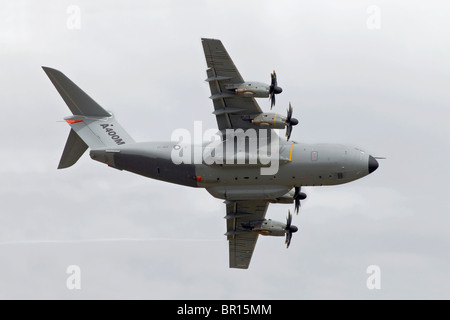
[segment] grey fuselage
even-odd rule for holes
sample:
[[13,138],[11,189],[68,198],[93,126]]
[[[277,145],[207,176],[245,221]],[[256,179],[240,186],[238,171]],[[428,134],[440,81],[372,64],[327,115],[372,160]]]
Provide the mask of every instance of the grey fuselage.
[[131,172],[150,178],[186,186],[204,188],[216,198],[231,200],[237,200],[264,199],[282,202],[285,195],[286,203],[292,202],[292,196],[287,196],[293,186],[313,186],[336,185],[347,183],[363,177],[377,169],[378,163],[373,157],[361,150],[351,146],[336,144],[310,144],[280,141],[278,170],[272,174],[261,174],[262,164],[207,164],[203,161],[197,164],[193,162],[187,163],[175,164],[172,157],[174,149],[189,149],[194,155],[194,150],[199,148],[203,151],[207,146],[179,145],[175,142],[147,142],[128,144],[102,149],[91,150],[90,154],[92,159],[105,163],[114,168]]

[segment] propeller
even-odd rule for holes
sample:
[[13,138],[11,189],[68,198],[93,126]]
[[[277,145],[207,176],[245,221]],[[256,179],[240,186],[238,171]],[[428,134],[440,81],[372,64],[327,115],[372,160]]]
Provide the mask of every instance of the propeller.
[[292,131],[292,127],[298,124],[299,122],[296,118],[292,118],[293,110],[293,109],[290,102],[289,104],[289,108],[287,112],[287,116],[285,121],[286,127],[286,132],[285,136],[287,137],[287,141],[289,141]]
[[277,86],[277,77],[275,71],[275,69],[272,74],[271,72],[271,83],[270,87],[269,92],[271,103],[271,110],[275,103],[275,94],[279,94],[283,91],[282,88]]
[[301,204],[300,200],[302,200],[306,199],[307,195],[305,193],[301,192],[301,187],[295,187],[295,192],[293,198],[295,202],[295,210],[298,216],[299,209],[301,206]]
[[286,238],[285,243],[287,245],[287,249],[289,247],[291,240],[293,232],[294,233],[298,231],[298,229],[296,226],[292,225],[291,226],[292,219],[292,215],[289,209],[288,214],[287,221],[285,229],[286,234]]

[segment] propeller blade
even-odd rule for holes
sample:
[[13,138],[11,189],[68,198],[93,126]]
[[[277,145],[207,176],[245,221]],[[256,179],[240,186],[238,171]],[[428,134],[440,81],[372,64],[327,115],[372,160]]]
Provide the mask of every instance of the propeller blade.
[[301,187],[295,187],[295,192],[293,197],[295,202],[295,210],[297,215],[298,215],[299,209],[301,206],[301,201],[299,200],[303,200],[306,199],[307,195],[305,193],[301,192]]
[[289,231],[286,235],[286,248],[290,248],[289,247],[292,237],[292,233],[290,232]]
[[292,102],[289,102],[289,106],[287,114],[287,120],[289,123],[292,117],[293,111],[293,109],[291,103]]
[[292,213],[291,215],[290,210],[288,210],[288,214],[286,226],[286,230],[289,230],[291,225],[292,219]]
[[292,219],[292,215],[290,212],[290,210],[288,210],[288,215],[285,230],[286,235],[285,244],[287,245],[287,249],[289,247],[291,240],[293,232],[294,233],[298,231],[298,228],[295,226],[291,225]]
[[294,202],[295,200],[295,211],[298,216],[299,209],[301,205],[299,196],[298,196],[300,191],[300,187],[295,187]]
[[278,87],[277,82],[277,76],[275,70],[271,74],[271,84],[269,90],[269,94],[271,102],[271,110],[274,105],[275,105],[276,101],[275,96],[276,94],[280,94],[283,91],[281,87]]
[[293,109],[291,103],[289,103],[289,107],[287,111],[287,116],[285,121],[286,127],[286,132],[285,136],[287,137],[287,141],[289,141],[292,131],[292,127],[298,124],[298,120],[294,118],[292,118],[293,113]]
[[292,125],[289,124],[286,129],[286,134],[285,136],[287,137],[287,141],[289,141],[292,131]]

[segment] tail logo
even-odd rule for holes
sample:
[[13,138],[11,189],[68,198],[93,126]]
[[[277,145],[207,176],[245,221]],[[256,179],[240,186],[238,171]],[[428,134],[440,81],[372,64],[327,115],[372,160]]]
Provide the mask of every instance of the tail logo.
[[113,127],[113,125],[107,124],[99,124],[117,145],[121,145],[126,144],[116,132],[112,127]]

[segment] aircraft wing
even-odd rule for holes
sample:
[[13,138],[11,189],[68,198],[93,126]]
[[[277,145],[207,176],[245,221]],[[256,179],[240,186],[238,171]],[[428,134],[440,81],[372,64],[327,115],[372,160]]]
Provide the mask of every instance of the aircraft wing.
[[227,201],[226,207],[227,213],[226,217],[227,221],[227,235],[229,243],[229,268],[236,268],[247,269],[249,266],[258,237],[258,233],[246,230],[245,225],[252,221],[264,220],[269,202],[265,200],[245,200],[241,201]]
[[245,115],[250,114],[258,114],[263,112],[253,97],[238,96],[234,92],[226,89],[245,82],[227,52],[220,40],[202,38],[202,43],[208,68],[206,81],[209,83],[211,94],[210,98],[213,100],[214,108],[219,130],[234,129],[242,128],[243,129],[253,128],[258,129],[250,122],[245,120]]

